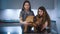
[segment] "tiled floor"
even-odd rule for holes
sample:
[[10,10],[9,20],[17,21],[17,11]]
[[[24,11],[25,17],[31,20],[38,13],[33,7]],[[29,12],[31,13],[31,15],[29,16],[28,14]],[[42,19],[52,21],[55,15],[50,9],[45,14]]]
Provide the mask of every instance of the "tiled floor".
[[[22,30],[20,26],[8,26],[10,27],[6,26],[8,27],[0,27],[0,34],[22,34]],[[43,33],[35,33],[31,32],[33,33],[23,33],[26,34],[41,34]],[[46,30],[43,34],[47,34],[47,32]]]
[[[22,30],[19,23],[2,23],[4,24],[0,24],[0,34],[22,34]],[[56,26],[56,22],[55,21],[51,23],[51,32],[47,34],[58,34],[57,27]],[[24,33],[27,34],[42,34],[40,33]],[[48,32],[43,33],[46,34]]]

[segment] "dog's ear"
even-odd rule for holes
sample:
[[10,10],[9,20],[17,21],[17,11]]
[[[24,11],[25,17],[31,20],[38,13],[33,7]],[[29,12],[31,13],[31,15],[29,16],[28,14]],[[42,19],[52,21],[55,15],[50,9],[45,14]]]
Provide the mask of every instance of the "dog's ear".
[[35,15],[33,21],[36,22],[37,20],[36,16]]

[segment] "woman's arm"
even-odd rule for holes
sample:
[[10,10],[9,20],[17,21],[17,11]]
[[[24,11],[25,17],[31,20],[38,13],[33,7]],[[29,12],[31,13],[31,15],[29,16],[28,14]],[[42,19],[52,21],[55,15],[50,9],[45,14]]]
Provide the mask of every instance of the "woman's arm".
[[23,23],[22,17],[20,17],[20,23]]
[[20,18],[19,16],[20,22],[21,24],[25,24],[24,23],[22,19],[23,13],[21,10],[20,14]]
[[23,24],[27,25],[31,24],[26,21],[24,21],[23,22],[22,17],[20,17],[20,23]]
[[41,31],[45,29],[48,25],[48,21],[46,21],[45,24],[44,23],[42,28]]
[[22,20],[22,17],[20,17],[20,22],[21,24],[25,24],[26,22]]

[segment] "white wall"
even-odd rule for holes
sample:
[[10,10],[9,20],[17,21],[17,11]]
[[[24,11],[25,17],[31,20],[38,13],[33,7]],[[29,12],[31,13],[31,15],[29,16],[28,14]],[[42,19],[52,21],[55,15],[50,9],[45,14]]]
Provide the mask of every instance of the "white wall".
[[57,0],[57,5],[56,3],[57,7],[57,11],[56,9],[57,15],[57,24],[56,22],[58,30],[59,34],[60,34],[60,0]]
[[[19,18],[20,13],[21,9],[7,9],[3,10],[1,14],[1,18],[0,19],[11,20],[18,20]],[[56,11],[54,10],[48,10],[47,8],[47,11],[51,19],[51,20],[55,20],[56,22]],[[34,11],[35,17],[37,14],[37,9],[32,9],[33,13]]]

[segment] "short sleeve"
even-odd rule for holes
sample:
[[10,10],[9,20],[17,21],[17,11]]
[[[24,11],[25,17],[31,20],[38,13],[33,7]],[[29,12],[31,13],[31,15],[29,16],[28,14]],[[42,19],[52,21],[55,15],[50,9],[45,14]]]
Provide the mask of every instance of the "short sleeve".
[[34,17],[34,12],[32,10],[32,14]]
[[22,10],[19,15],[19,18],[22,17]]

